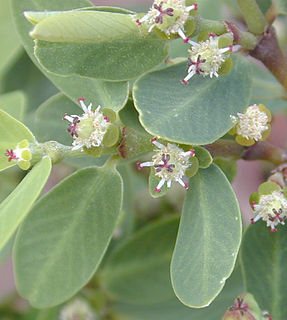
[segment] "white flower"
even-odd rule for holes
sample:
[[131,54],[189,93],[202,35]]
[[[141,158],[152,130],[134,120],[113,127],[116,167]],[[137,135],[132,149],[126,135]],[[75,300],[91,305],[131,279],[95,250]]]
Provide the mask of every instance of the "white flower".
[[137,164],[139,170],[145,167],[155,167],[155,175],[161,179],[154,191],[161,192],[161,189],[166,182],[168,188],[170,188],[173,181],[175,181],[182,185],[186,189],[188,189],[188,183],[184,182],[183,177],[185,176],[185,172],[190,166],[189,158],[195,155],[194,150],[192,149],[186,152],[174,144],[168,143],[167,146],[160,143],[154,138],[151,141],[158,149],[155,150],[155,154],[150,162],[138,163]]
[[151,8],[147,14],[143,17],[141,19],[137,19],[136,22],[140,25],[144,23],[149,27],[149,31],[150,33],[153,29],[155,27],[164,32],[169,36],[171,34],[177,34],[184,39],[187,43],[189,39],[185,36],[184,29],[184,25],[188,19],[191,10],[197,10],[197,5],[196,3],[190,6],[185,6],[185,0],[155,0]]
[[195,74],[206,76],[210,76],[210,78],[219,76],[218,72],[222,64],[229,56],[228,52],[230,53],[238,50],[241,46],[229,46],[225,48],[218,48],[218,42],[219,38],[214,35],[216,34],[210,34],[209,39],[205,41],[201,41],[198,43],[190,40],[187,42],[192,45],[189,50],[188,69],[188,73],[186,77],[181,80],[184,84],[188,84],[188,82]]
[[258,204],[253,204],[252,207],[256,214],[255,218],[251,219],[251,222],[254,223],[261,219],[267,222],[267,226],[271,228],[271,232],[278,231],[275,227],[279,224],[285,225],[284,221],[287,217],[287,200],[285,197],[283,192],[278,191],[274,191],[270,194],[266,195],[261,195]]
[[60,315],[59,320],[94,320],[96,319],[94,314],[90,307],[84,300],[80,299],[76,299],[65,306],[61,311]]
[[237,113],[237,118],[233,116],[233,121],[237,121],[236,127],[237,125],[237,134],[242,136],[247,139],[254,139],[256,142],[262,138],[262,133],[269,129],[268,124],[269,121],[268,116],[264,111],[261,111],[257,104],[253,105],[248,107],[245,113]]
[[92,104],[86,106],[84,102],[84,98],[77,99],[78,100],[84,112],[82,116],[74,115],[67,115],[66,113],[62,120],[68,120],[70,123],[68,131],[74,139],[73,144],[74,147],[71,149],[74,150],[81,149],[83,152],[83,147],[89,148],[94,147],[99,147],[102,143],[104,136],[106,133],[110,124],[110,119],[103,114],[100,110],[102,106],[98,106],[94,111],[91,110]]

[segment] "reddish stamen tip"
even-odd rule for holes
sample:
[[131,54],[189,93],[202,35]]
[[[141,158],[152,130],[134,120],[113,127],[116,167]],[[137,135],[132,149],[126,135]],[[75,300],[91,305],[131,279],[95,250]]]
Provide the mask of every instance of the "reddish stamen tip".
[[254,205],[255,207],[256,203],[255,201],[252,201],[250,205],[253,210],[254,210]]
[[271,232],[275,232],[279,230],[275,228],[271,228],[270,231]]
[[209,33],[209,37],[216,37],[216,34],[214,33]]
[[151,143],[152,143],[157,140],[157,138],[153,138],[152,140],[151,138]]
[[83,97],[79,98],[78,97],[78,102],[83,101],[85,101],[85,98]]
[[155,188],[154,187],[154,191],[160,193],[161,191],[161,189]]
[[138,170],[142,170],[143,168],[141,166],[141,162],[138,162],[136,163]]
[[105,115],[104,120],[106,120],[106,122],[110,122],[111,120],[106,116]]
[[142,24],[138,18],[136,21],[136,22],[140,27]]
[[185,189],[187,190],[189,187],[188,183],[185,183],[184,186]]
[[195,3],[192,5],[194,6],[194,10],[198,10],[198,5],[199,4]]
[[195,156],[195,150],[194,149],[190,149],[189,152],[190,152],[190,156],[193,157]]
[[67,116],[68,116],[67,112],[66,115],[65,113],[62,119],[63,120],[67,120],[66,117]]
[[184,43],[188,43],[190,40],[189,36],[188,38],[187,36],[183,41]]
[[251,220],[251,224],[255,224],[255,222],[253,218]]
[[7,148],[5,155],[6,156],[8,157],[8,162],[11,162],[12,160],[16,160],[18,159],[14,153],[13,149],[9,150]]
[[229,52],[233,52],[233,46],[231,44],[229,47]]
[[188,81],[184,80],[186,79],[181,79],[181,82],[186,85],[188,85]]

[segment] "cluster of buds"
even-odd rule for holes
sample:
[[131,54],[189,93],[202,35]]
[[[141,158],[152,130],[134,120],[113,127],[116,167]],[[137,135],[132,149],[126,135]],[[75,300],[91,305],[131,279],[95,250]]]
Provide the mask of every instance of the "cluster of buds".
[[87,107],[84,102],[86,100],[83,98],[79,98],[78,100],[84,113],[80,116],[76,115],[71,115],[65,114],[62,120],[66,120],[70,122],[68,130],[74,140],[72,144],[73,146],[72,150],[76,150],[80,149],[83,152],[84,148],[89,149],[93,147],[97,147],[104,146],[110,147],[116,143],[119,137],[119,129],[112,123],[115,121],[116,117],[115,113],[109,109],[101,109],[101,106],[98,106],[93,112],[91,103]]
[[14,162],[23,170],[27,170],[31,167],[32,153],[29,141],[25,139],[18,143],[14,149],[7,149],[5,154],[8,158],[8,162]]
[[263,183],[259,186],[258,191],[251,194],[250,199],[250,204],[255,214],[255,217],[251,219],[251,223],[253,224],[261,219],[266,222],[267,226],[271,228],[270,231],[273,232],[279,230],[276,228],[278,224],[284,225],[287,218],[287,201],[285,189],[283,189],[276,183],[269,181]]
[[233,304],[227,311],[224,315],[222,319],[223,320],[263,320],[265,319],[272,320],[272,319],[268,312],[264,311],[264,312],[261,311],[257,303],[252,295],[248,293],[241,295],[237,298],[235,299]]
[[177,182],[186,189],[188,189],[188,183],[186,180],[186,174],[191,165],[190,158],[195,156],[194,150],[185,151],[176,145],[169,143],[167,145],[163,145],[155,138],[150,141],[157,147],[157,148],[153,157],[152,156],[152,161],[142,163],[138,162],[137,165],[138,169],[141,170],[145,167],[153,167],[155,170],[155,176],[160,179],[158,184],[153,191],[161,193],[163,187],[166,182],[167,188],[171,187],[172,182]]
[[173,34],[176,34],[183,38],[186,43],[190,39],[186,37],[186,32],[185,28],[188,29],[187,23],[190,15],[193,10],[197,11],[198,8],[196,2],[189,0],[155,0],[153,4],[148,13],[141,18],[136,20],[136,23],[140,26],[144,24],[148,27],[148,32],[150,32],[155,28],[161,32],[162,32],[168,37]]
[[188,75],[180,81],[187,85],[189,80],[195,75],[209,76],[211,79],[213,76],[218,77],[220,73],[226,74],[231,70],[232,66],[232,61],[229,57],[231,53],[239,50],[242,47],[238,45],[227,44],[225,37],[219,37],[214,34],[208,34],[209,38],[204,41],[195,42],[188,39],[187,42],[192,45],[189,50],[188,67]]
[[255,104],[246,109],[245,113],[237,113],[237,116],[231,116],[231,120],[235,123],[235,126],[228,132],[233,135],[235,134],[237,135],[235,139],[240,145],[246,146],[250,146],[254,144],[258,141],[263,141],[269,136],[271,129],[270,123],[272,118],[269,110],[262,104],[257,105]]
[[59,320],[95,320],[96,318],[94,313],[90,307],[84,300],[80,299],[76,299],[68,304],[61,310]]

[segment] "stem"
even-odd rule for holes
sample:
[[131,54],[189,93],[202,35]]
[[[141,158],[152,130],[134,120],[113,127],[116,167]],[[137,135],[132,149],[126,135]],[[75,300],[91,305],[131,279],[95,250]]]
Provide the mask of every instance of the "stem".
[[225,21],[225,24],[227,28],[227,30],[233,34],[235,44],[237,44],[241,45],[243,49],[249,50],[253,50],[256,46],[258,42],[257,38],[252,34],[252,33],[240,30],[236,25],[231,22],[227,21]]
[[223,21],[219,21],[204,19],[200,17],[199,17],[197,21],[198,33],[204,32],[205,31],[219,35],[226,33],[227,31],[226,27]]
[[253,51],[250,52],[250,55],[257,59],[261,61],[284,87],[287,91],[287,61],[279,45],[276,34],[274,29],[271,25],[265,32],[263,36]]
[[206,145],[205,148],[210,152],[213,157],[227,157],[237,159],[242,159],[250,161],[257,160],[263,160],[268,161],[277,166],[286,162],[287,160],[287,151],[277,147],[268,142],[258,142],[252,146],[248,147],[247,148],[238,144],[232,140],[228,140],[222,139],[210,145]]
[[264,15],[258,5],[256,1],[257,0],[237,0],[238,4],[243,15],[245,19],[247,25],[250,32],[256,35],[259,35],[263,33],[267,24],[267,22]]

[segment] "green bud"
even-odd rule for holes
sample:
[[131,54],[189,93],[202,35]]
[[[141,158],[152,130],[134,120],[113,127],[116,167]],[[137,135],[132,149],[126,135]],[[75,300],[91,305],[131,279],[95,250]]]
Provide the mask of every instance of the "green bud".
[[101,111],[105,117],[108,117],[111,123],[114,123],[116,120],[117,116],[116,112],[115,112],[111,109],[107,108],[103,108],[102,110],[101,108]]
[[114,145],[118,142],[120,135],[120,128],[115,125],[110,125],[107,130],[107,131],[104,136],[103,140],[103,144],[108,147],[110,147]]
[[281,189],[279,185],[273,182],[265,182],[261,184],[258,189],[258,193],[261,195],[266,195],[270,194],[274,191],[281,191]]
[[29,150],[24,150],[23,152],[22,150],[21,156],[23,160],[27,160],[28,161],[32,159],[32,152]]
[[204,41],[209,40],[209,32],[207,31],[203,31],[199,33],[198,38],[199,43],[200,41]]
[[233,62],[232,58],[227,58],[221,65],[219,71],[217,72],[221,75],[225,75],[227,74],[232,70],[233,66]]
[[30,161],[20,160],[22,161],[18,161],[18,163],[17,163],[19,167],[23,170],[28,170],[31,166],[31,165]]
[[184,26],[185,31],[187,36],[189,37],[192,36],[196,29],[196,25],[193,19],[188,19],[190,20],[187,20]]
[[188,177],[192,177],[198,172],[199,166],[199,162],[196,156],[195,156],[191,158],[190,157],[189,164],[190,162],[190,167],[185,171],[185,175]]
[[221,48],[225,48],[229,46],[233,45],[233,35],[230,33],[226,33],[224,34],[220,36],[219,35],[218,43],[218,47]]

